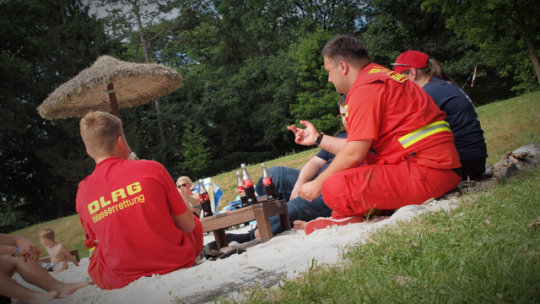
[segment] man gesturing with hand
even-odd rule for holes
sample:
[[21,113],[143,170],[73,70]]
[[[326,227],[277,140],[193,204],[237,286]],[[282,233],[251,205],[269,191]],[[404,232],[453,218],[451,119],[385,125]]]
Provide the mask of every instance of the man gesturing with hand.
[[340,36],[329,41],[322,50],[325,69],[328,73],[328,81],[334,84],[337,92],[341,94],[349,93],[345,104],[348,135],[346,140],[332,137],[317,131],[310,123],[302,121],[303,129],[292,126],[287,128],[294,132],[296,143],[303,145],[316,145],[335,154],[335,158],[329,168],[312,181],[302,185],[297,194],[310,201],[321,193],[326,204],[333,210],[331,218],[317,219],[308,223],[305,229],[307,234],[330,225],[341,225],[360,222],[374,209],[391,210],[412,204],[420,204],[428,199],[440,196],[459,185],[461,164],[454,142],[454,137],[445,119],[446,115],[422,89],[400,74],[373,63],[362,43],[354,37]]

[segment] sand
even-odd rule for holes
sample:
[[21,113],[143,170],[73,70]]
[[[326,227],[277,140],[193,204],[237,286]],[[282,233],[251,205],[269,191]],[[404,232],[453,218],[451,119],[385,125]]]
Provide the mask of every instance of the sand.
[[[365,242],[369,234],[388,225],[394,225],[399,221],[404,221],[425,213],[443,210],[447,211],[456,208],[460,202],[456,197],[448,200],[431,200],[421,205],[412,205],[401,208],[390,217],[375,217],[367,222],[338,227],[336,226],[316,231],[307,237],[303,231],[288,231],[276,236],[266,243],[262,243],[257,239],[245,244],[231,243],[232,248],[240,247],[248,249],[246,253],[215,261],[204,261],[198,265],[189,269],[182,269],[166,275],[157,275],[141,278],[121,289],[110,291],[104,291],[95,286],[88,286],[67,297],[55,300],[50,303],[95,303],[174,303],[175,296],[185,303],[200,303],[213,302],[216,296],[232,296],[236,299],[243,296],[237,290],[243,290],[256,285],[270,287],[276,285],[280,278],[295,278],[308,269],[314,259],[318,265],[337,263],[347,246]],[[58,274],[52,273],[55,278],[63,282],[83,281],[89,279],[87,269],[89,262],[88,257],[80,261],[80,267],[70,266],[68,270]],[[40,289],[25,282],[18,274],[13,278],[31,289],[40,291]],[[213,240],[213,235],[205,236],[205,244]],[[247,231],[247,227],[242,229],[228,232],[239,233]]]

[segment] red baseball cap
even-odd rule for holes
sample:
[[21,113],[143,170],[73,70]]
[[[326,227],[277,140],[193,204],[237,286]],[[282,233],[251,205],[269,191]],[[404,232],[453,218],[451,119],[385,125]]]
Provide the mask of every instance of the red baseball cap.
[[419,69],[430,66],[428,62],[429,57],[427,54],[417,51],[412,50],[408,50],[397,57],[396,62],[391,64],[395,72],[400,73],[407,70],[411,68]]

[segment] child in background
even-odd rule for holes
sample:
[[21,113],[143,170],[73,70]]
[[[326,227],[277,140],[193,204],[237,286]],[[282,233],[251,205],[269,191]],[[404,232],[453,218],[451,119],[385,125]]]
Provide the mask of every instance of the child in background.
[[67,259],[68,257],[76,266],[80,266],[63,243],[55,242],[55,235],[54,231],[50,228],[45,228],[40,231],[39,235],[39,239],[42,245],[44,246],[50,257],[50,263],[46,263],[40,262],[40,263],[47,271],[52,272],[60,272],[68,268]]

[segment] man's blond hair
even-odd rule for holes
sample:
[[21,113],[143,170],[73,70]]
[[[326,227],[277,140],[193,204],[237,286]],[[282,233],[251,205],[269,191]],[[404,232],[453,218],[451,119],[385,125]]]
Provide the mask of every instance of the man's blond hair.
[[39,236],[39,238],[42,238],[50,240],[54,242],[55,240],[55,232],[50,228],[44,228],[40,231]]
[[123,136],[122,122],[119,118],[109,113],[98,111],[87,113],[80,122],[80,129],[81,135],[89,154],[93,157],[102,156],[111,152],[114,150],[115,143],[119,136]]

